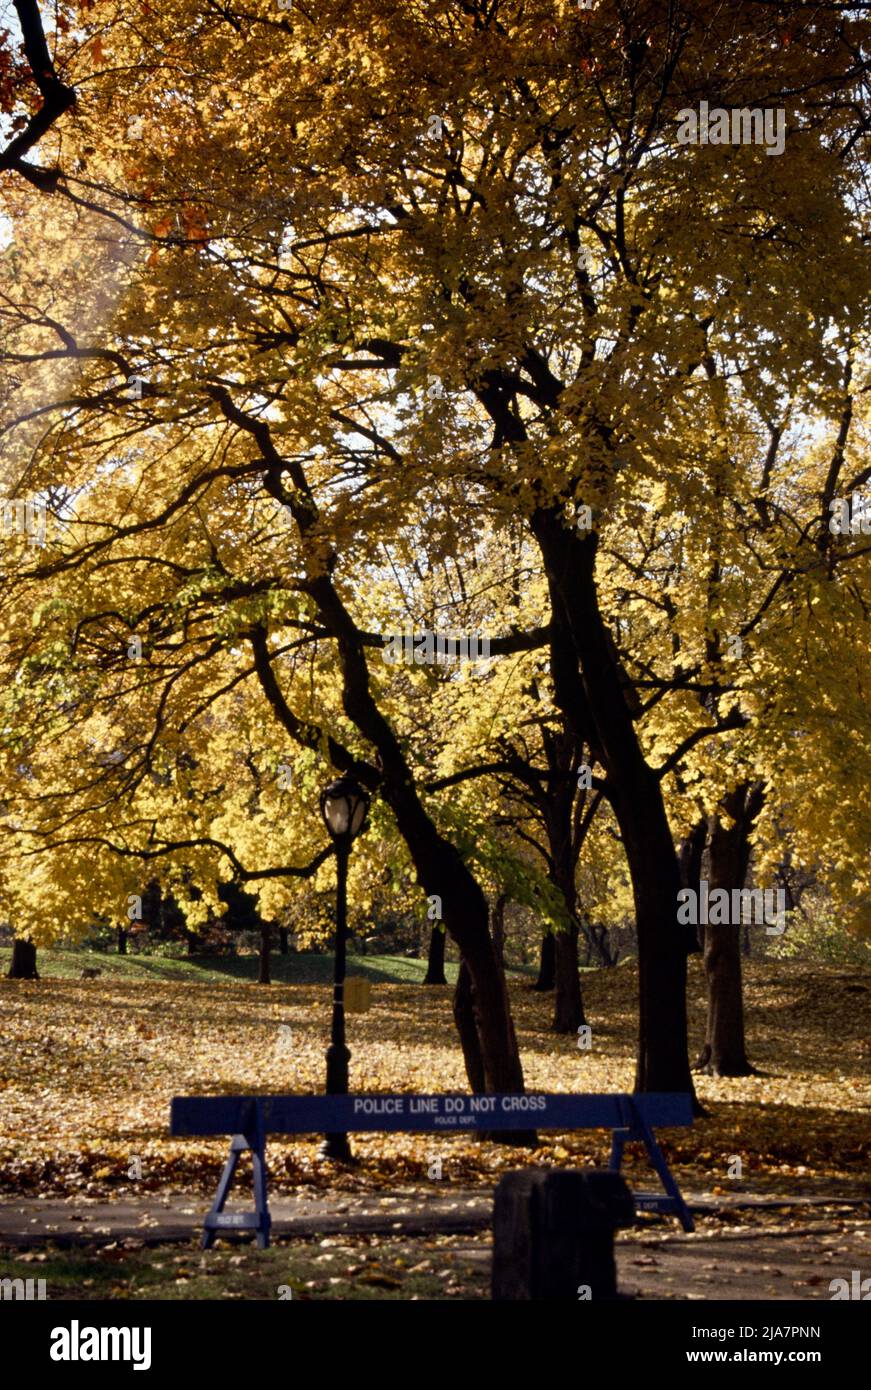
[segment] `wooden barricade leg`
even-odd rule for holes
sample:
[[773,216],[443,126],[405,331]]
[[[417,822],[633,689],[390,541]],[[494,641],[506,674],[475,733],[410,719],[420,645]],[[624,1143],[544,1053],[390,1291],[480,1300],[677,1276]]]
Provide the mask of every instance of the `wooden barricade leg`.
[[[693,1218],[684,1200],[677,1183],[672,1175],[652,1130],[637,1107],[629,1098],[633,1113],[632,1130],[619,1133],[644,1143],[651,1165],[659,1177],[667,1196],[642,1199],[638,1204],[641,1209],[648,1209],[676,1213],[684,1231],[691,1234],[695,1228]],[[626,1139],[621,1137],[621,1151]],[[615,1131],[615,1144],[618,1135]]]
[[216,1218],[222,1213],[238,1165],[240,1153],[249,1148],[245,1135],[235,1135],[231,1142],[230,1151],[221,1176],[213,1204],[205,1219],[201,1247],[207,1249],[212,1247],[220,1224]]
[[[254,1231],[258,1248],[267,1248],[269,1244],[271,1221],[267,1198],[267,1173],[265,1155],[265,1134],[261,1104],[254,1102],[244,1116],[245,1132],[233,1137],[228,1158],[221,1176],[213,1205],[205,1217],[202,1244],[203,1249],[211,1248],[218,1233],[230,1230]],[[235,1175],[241,1153],[250,1150],[252,1155],[253,1183],[255,1212],[227,1213],[223,1209]]]
[[630,1130],[613,1130],[612,1135],[612,1144],[608,1167],[608,1171],[619,1173],[620,1171],[625,1143],[632,1137]]
[[256,1130],[251,1142],[255,1208],[258,1224],[256,1231],[256,1243],[258,1248],[268,1248],[270,1241],[271,1218],[268,1207],[267,1192],[267,1172],[265,1158],[265,1138],[261,1107],[257,1106]]

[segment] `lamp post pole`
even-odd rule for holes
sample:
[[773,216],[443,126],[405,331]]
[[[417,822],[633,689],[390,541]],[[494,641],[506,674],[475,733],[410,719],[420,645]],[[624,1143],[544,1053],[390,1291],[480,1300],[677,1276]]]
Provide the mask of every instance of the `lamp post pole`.
[[[348,1091],[350,1053],[346,1043],[344,1008],[344,985],[346,968],[347,916],[347,873],[350,848],[350,837],[336,837],[337,885],[336,908],[336,936],[331,1041],[326,1054],[327,1068],[326,1091],[328,1095],[346,1095]],[[350,1161],[352,1157],[347,1133],[326,1134],[320,1153],[323,1158],[339,1161]]]
[[[326,1055],[327,1068],[326,1091],[328,1095],[348,1095],[350,1052],[346,1045],[344,1009],[347,933],[347,872],[352,841],[365,827],[370,795],[352,776],[344,776],[322,791],[320,800],[321,812],[327,829],[335,846],[337,870],[336,913],[336,932],[331,1039]],[[320,1148],[320,1158],[346,1162],[353,1161],[347,1133],[327,1133]]]

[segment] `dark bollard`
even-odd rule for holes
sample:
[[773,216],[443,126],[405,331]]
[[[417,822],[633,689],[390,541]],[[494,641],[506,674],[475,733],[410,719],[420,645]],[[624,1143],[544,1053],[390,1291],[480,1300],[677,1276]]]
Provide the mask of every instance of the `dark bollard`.
[[492,1300],[613,1300],[617,1299],[614,1230],[635,1224],[635,1203],[627,1184],[619,1174],[603,1170],[564,1170],[540,1167],[506,1173],[497,1186],[494,1197]]

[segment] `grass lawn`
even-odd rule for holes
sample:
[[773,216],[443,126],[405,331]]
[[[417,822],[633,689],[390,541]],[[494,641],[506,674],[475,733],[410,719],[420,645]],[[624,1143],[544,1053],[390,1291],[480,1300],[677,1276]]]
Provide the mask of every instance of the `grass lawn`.
[[342,1236],[290,1242],[261,1251],[250,1245],[220,1247],[204,1252],[195,1244],[180,1248],[177,1244],[142,1248],[136,1241],[108,1242],[96,1250],[56,1250],[0,1255],[0,1273],[4,1278],[45,1279],[46,1295],[53,1300],[159,1299],[164,1300],[223,1299],[294,1300],[325,1299],[400,1300],[444,1298],[489,1298],[490,1256],[489,1237],[451,1236],[410,1240]]
[[[83,968],[99,968],[107,978],[128,980],[186,981],[192,983],[257,982],[258,961],[256,956],[227,957],[207,954],[176,958],[130,954],[120,955],[84,949],[39,949],[37,965],[41,975],[63,979],[78,979]],[[426,960],[397,955],[348,955],[348,974],[383,982],[418,984],[423,981],[427,966]],[[333,955],[301,952],[282,955],[274,952],[270,958],[270,970],[275,984],[331,983],[333,974]],[[11,948],[3,947],[0,951],[0,969],[5,976],[11,956]],[[450,983],[456,982],[457,964],[447,961],[446,974]],[[518,974],[535,974],[531,967]]]

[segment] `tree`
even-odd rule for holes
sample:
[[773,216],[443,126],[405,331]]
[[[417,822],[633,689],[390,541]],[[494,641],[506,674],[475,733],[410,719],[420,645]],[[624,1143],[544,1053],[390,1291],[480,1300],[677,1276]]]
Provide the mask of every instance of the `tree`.
[[[517,800],[535,826],[517,825],[518,833],[541,854],[550,877],[561,896],[566,920],[557,924],[553,936],[553,981],[555,989],[554,1031],[573,1034],[585,1021],[579,976],[578,942],[582,931],[589,932],[579,910],[576,878],[578,862],[586,834],[601,798],[601,789],[590,797],[577,772],[584,766],[583,750],[575,746],[571,733],[563,728],[555,730],[542,718],[538,726],[546,768],[538,768],[506,741],[503,745],[504,773],[499,777],[507,798]],[[501,819],[510,825],[518,813],[509,811]]]
[[430,929],[427,958],[427,968],[423,982],[427,985],[442,985],[447,984],[444,967],[445,957],[446,934],[440,926],[436,924]]
[[[421,796],[411,733],[367,660],[370,613],[390,586],[379,537],[395,539],[409,568],[422,519],[446,552],[457,538],[444,501],[500,531],[517,519],[537,548],[549,609],[545,623],[554,702],[577,744],[586,738],[606,778],[634,892],[640,979],[638,1087],[690,1090],[684,996],[687,940],[675,920],[680,877],[668,781],[691,752],[749,718],[728,699],[721,711],[722,614],[740,611],[730,554],[720,546],[720,523],[779,552],[776,574],[747,630],[761,630],[786,584],[794,595],[820,587],[813,565],[843,570],[856,560],[803,523],[798,551],[785,553],[772,468],[786,469],[782,417],[830,419],[867,299],[863,171],[867,20],[827,6],[785,38],[773,10],[734,15],[706,2],[661,17],[635,5],[571,14],[559,29],[550,2],[517,13],[461,3],[430,14],[330,3],[292,20],[223,14],[189,3],[160,31],[208,93],[193,119],[174,64],[153,73],[152,37],[119,22],[99,32],[105,64],[81,127],[64,126],[66,160],[101,152],[97,212],[118,230],[108,278],[120,287],[111,343],[80,346],[68,326],[82,276],[68,276],[69,212],[82,204],[70,165],[53,175],[59,255],[51,314],[21,268],[8,324],[13,367],[30,374],[9,427],[22,458],[33,420],[50,421],[28,466],[35,487],[51,488],[56,449],[70,458],[69,485],[81,490],[75,544],[31,572],[46,602],[71,601],[58,578],[76,568],[92,587],[78,613],[88,639],[113,607],[101,590],[102,565],[124,566],[131,597],[148,573],[148,602],[128,612],[205,662],[207,614],[230,681],[243,678],[225,653],[250,649],[263,696],[284,733],[371,780],[393,815],[425,892],[443,894],[446,922],[467,963],[488,1085],[518,1085],[519,1062],[483,890]],[[675,593],[659,604],[665,641],[650,672],[651,632],[621,610],[614,568],[634,556],[621,527],[642,531],[650,513],[661,514],[670,548],[692,515],[691,551]],[[676,118],[714,87],[740,108],[764,100],[789,109],[789,178],[761,148],[687,147],[673,139]],[[274,667],[280,645],[312,629],[338,660],[339,688],[324,720],[301,722]],[[116,109],[138,110],[146,65],[155,109],[146,141],[118,139]],[[282,551],[263,539],[268,498],[293,522]],[[50,622],[15,647],[19,664],[36,651],[47,670]],[[67,45],[74,70],[92,37],[88,19]],[[141,404],[122,405],[120,384],[143,374]],[[843,445],[822,488],[827,504],[842,473]],[[105,426],[123,421],[117,446],[107,469]],[[655,561],[645,559],[633,581],[649,586]],[[755,523],[748,485],[762,478]],[[86,513],[99,482],[101,515]],[[748,678],[742,700],[759,702]]]
[[556,987],[555,935],[553,930],[548,930],[542,935],[538,975],[533,988],[539,992],[548,992]]
[[7,978],[22,979],[40,979],[37,968],[36,953],[37,949],[36,944],[26,937],[14,937],[12,956],[9,969],[7,973]]
[[[742,1076],[754,1073],[746,1052],[741,971],[740,923],[711,924],[704,925],[704,963],[708,989],[708,1005],[705,1042],[696,1065],[716,1076]],[[729,895],[744,888],[751,852],[750,833],[763,801],[761,789],[744,784],[725,797],[720,812],[712,821],[710,846],[710,892],[725,888]]]

